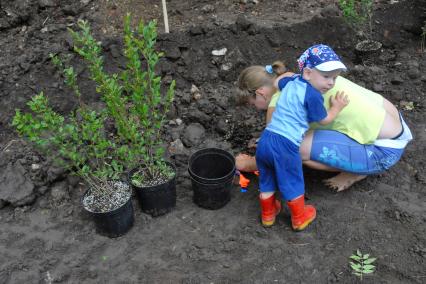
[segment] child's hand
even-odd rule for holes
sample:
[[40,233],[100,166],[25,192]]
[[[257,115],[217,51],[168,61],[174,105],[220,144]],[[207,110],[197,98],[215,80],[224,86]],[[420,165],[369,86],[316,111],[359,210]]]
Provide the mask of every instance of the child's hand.
[[349,100],[347,95],[345,95],[343,91],[338,91],[335,96],[331,96],[330,99],[330,106],[336,108],[340,110],[347,106],[349,104]]
[[345,95],[343,91],[338,91],[335,96],[331,96],[330,99],[330,108],[328,109],[326,118],[318,122],[322,125],[326,125],[332,122],[344,107],[345,107],[349,104],[349,100],[347,95]]

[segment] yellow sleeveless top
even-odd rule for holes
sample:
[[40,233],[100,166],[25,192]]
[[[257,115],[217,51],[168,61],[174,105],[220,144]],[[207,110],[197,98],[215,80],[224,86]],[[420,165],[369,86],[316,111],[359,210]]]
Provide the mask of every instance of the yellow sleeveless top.
[[[360,86],[340,76],[338,76],[334,87],[323,95],[324,99],[324,106],[328,109],[330,106],[329,101],[330,97],[335,95],[339,91],[343,91],[348,97],[350,101],[348,105],[341,111],[333,122],[327,125],[321,125],[317,123],[310,124],[310,129],[320,129],[335,130],[347,135],[361,144],[373,144],[377,138],[384,121],[385,115],[385,111],[383,107],[383,97],[378,94]],[[280,94],[278,91],[272,98],[269,107],[275,107],[277,101]]]

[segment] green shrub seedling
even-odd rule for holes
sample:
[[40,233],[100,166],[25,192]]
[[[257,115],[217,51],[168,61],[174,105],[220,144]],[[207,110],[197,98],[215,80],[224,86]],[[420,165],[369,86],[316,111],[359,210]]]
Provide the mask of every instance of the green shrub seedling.
[[101,197],[110,195],[106,191],[114,190],[108,181],[120,179],[123,173],[130,169],[137,167],[143,170],[142,179],[147,180],[164,179],[174,174],[172,169],[163,160],[162,131],[166,117],[174,98],[175,80],[171,84],[163,96],[161,90],[161,77],[155,74],[154,69],[162,54],[154,49],[157,36],[155,20],[145,25],[141,20],[135,32],[130,25],[131,21],[129,13],[124,20],[124,54],[127,60],[126,69],[121,73],[109,74],[105,72],[101,43],[93,38],[88,21],[78,20],[79,31],[69,29],[74,41],[74,51],[82,57],[87,64],[91,80],[96,84],[96,90],[101,96],[104,106],[95,108],[83,102],[83,95],[78,86],[78,77],[73,68],[68,66],[62,59],[55,55],[51,55],[52,63],[61,70],[66,84],[73,90],[78,102],[77,108],[65,116],[56,112],[49,105],[48,98],[41,92],[28,102],[29,113],[17,109],[12,123],[20,134],[32,142],[61,165],[87,182],[92,193]]
[[345,21],[353,28],[360,31],[364,32],[368,39],[372,37],[372,26],[373,4],[373,0],[339,0],[339,6],[342,11]]
[[362,281],[364,275],[373,273],[375,270],[375,266],[371,264],[377,259],[372,257],[371,256],[371,259],[369,254],[362,254],[359,249],[358,249],[355,254],[351,255],[350,257],[353,261],[349,262],[351,268],[352,268],[353,272],[356,276],[360,277],[361,281]]
[[108,112],[114,119],[118,135],[126,142],[120,147],[120,157],[129,169],[134,168],[140,169],[131,179],[136,185],[160,182],[174,175],[172,170],[163,159],[164,152],[161,131],[164,125],[166,116],[173,102],[174,97],[175,81],[173,80],[165,95],[161,95],[161,77],[155,74],[155,67],[163,53],[156,51],[154,47],[157,39],[156,21],[151,21],[146,25],[141,21],[134,32],[130,25],[131,19],[128,13],[124,21],[124,54],[127,60],[126,69],[121,74],[107,75],[103,69],[103,59],[100,53],[101,47],[100,43],[95,41],[91,35],[88,24],[84,22],[78,23],[82,31],[78,32],[70,31],[76,44],[75,51],[88,61],[92,79],[97,83],[97,91],[102,94],[107,106]]

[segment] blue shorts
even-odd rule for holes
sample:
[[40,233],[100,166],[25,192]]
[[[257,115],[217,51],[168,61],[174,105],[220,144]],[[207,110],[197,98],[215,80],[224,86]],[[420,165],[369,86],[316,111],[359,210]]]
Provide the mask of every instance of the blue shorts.
[[382,172],[388,169],[399,161],[405,149],[400,149],[377,146],[373,144],[365,145],[359,143],[345,135],[339,132],[330,130],[314,130],[311,152],[310,156],[311,160],[316,161],[322,164],[347,172],[364,175],[369,175]]
[[292,200],[297,197],[304,194],[304,182],[301,157],[299,151],[299,146],[298,146],[283,136],[264,129],[264,131],[257,146],[256,155],[256,161],[259,172],[259,184],[261,192],[273,192],[279,189],[282,195],[285,200]]

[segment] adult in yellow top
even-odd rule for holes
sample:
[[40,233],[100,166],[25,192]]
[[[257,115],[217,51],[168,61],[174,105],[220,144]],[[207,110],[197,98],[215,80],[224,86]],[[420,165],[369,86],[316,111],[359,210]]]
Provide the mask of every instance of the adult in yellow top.
[[[347,107],[342,110],[333,122],[327,125],[311,124],[311,128],[305,135],[300,148],[300,152],[304,165],[320,170],[341,172],[338,175],[324,181],[327,185],[339,191],[343,190],[370,174],[380,173],[388,169],[398,161],[402,155],[407,144],[412,138],[411,132],[395,106],[382,96],[339,76],[336,79],[335,86],[324,94],[324,105],[328,109],[330,98],[341,92],[348,96],[350,102]],[[251,66],[242,71],[238,80],[240,98],[259,109],[267,109],[267,124],[275,108],[275,104],[281,94],[278,88],[278,83],[281,78],[295,75],[287,71],[282,62],[277,61],[272,64],[272,70],[263,66]],[[241,153],[236,158],[237,169],[241,171],[253,171],[257,169],[255,158]]]
[[[310,124],[311,129],[326,129],[338,131],[350,137],[361,144],[373,144],[377,138],[384,122],[386,112],[383,106],[384,98],[380,95],[362,87],[340,76],[336,78],[335,86],[330,90],[324,94],[324,105],[327,110],[330,106],[329,100],[333,96],[340,90],[344,92],[350,99],[350,104],[340,112],[334,121],[326,125],[321,125],[317,123]],[[269,103],[269,107],[275,107],[277,99],[279,98],[280,92],[276,92]]]

